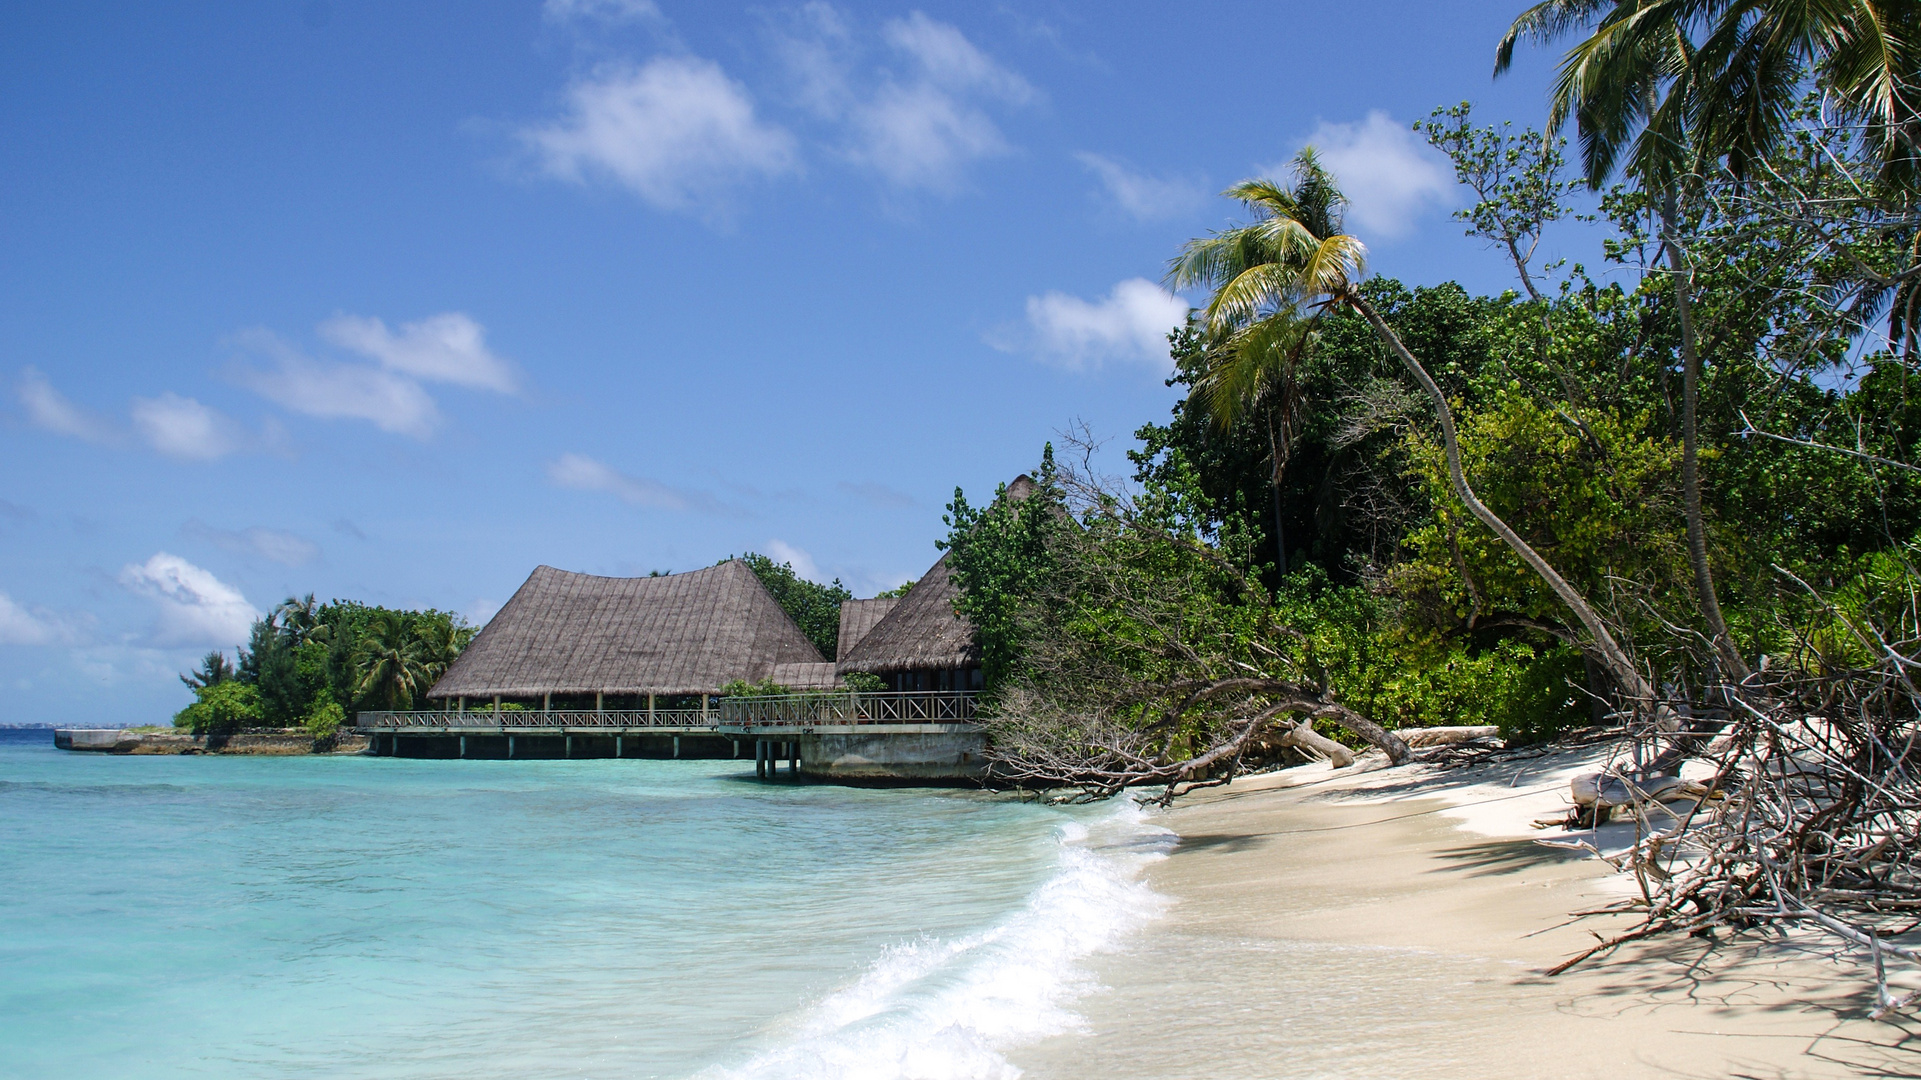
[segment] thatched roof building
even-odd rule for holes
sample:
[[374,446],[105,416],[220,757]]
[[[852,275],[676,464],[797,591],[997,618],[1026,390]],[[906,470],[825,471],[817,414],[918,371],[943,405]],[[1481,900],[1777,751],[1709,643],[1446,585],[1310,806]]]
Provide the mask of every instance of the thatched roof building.
[[744,562],[733,560],[701,571],[657,577],[619,578],[572,573],[540,565],[428,693],[428,698],[540,698],[547,694],[668,695],[713,694],[731,680],[774,680],[793,686],[832,685],[832,669]]
[[958,594],[944,554],[873,628],[858,641],[837,664],[839,672],[865,672],[882,675],[910,671],[978,667],[980,656],[972,625],[953,611]]
[[886,597],[867,599],[852,599],[841,602],[836,661],[844,659],[854,646],[868,634],[898,603],[899,597]]
[[[862,672],[883,676],[893,689],[907,691],[942,690],[977,690],[981,688],[981,655],[972,625],[954,611],[960,592],[952,577],[945,554],[868,630],[849,645],[846,631],[850,621],[849,608],[843,604],[841,653],[836,665],[840,673]],[[1027,499],[1035,490],[1033,479],[1023,474],[1008,484],[1003,497],[1016,502]]]

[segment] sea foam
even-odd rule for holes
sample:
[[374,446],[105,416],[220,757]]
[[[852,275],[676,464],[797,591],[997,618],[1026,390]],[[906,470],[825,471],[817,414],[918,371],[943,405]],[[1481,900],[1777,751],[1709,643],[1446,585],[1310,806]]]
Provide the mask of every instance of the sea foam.
[[1159,916],[1168,901],[1142,881],[1146,866],[1170,853],[1178,837],[1155,823],[1129,799],[1089,822],[1069,821],[1057,828],[1057,869],[1017,910],[985,930],[945,940],[926,938],[890,946],[857,981],[831,993],[783,1025],[790,1034],[740,1065],[703,1069],[697,1080],[758,1080],[774,1077],[846,1080],[1009,1080],[1022,1074],[1003,1054],[1014,1047],[1081,1027],[1073,1003],[1099,986],[1083,962]]

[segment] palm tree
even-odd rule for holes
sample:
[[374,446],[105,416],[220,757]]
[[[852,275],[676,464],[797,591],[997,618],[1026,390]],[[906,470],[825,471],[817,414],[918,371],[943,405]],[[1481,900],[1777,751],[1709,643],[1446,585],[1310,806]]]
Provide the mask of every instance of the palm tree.
[[315,637],[315,631],[321,628],[319,613],[314,594],[310,592],[304,597],[298,598],[290,596],[274,609],[274,614],[284,632],[292,639],[292,643],[297,646]]
[[443,675],[471,639],[474,632],[471,628],[457,625],[451,617],[426,619],[416,626],[414,633],[419,646],[421,665],[421,679],[424,686],[429,687]]
[[1496,75],[1505,72],[1522,37],[1544,44],[1592,24],[1586,36],[1564,58],[1553,90],[1549,129],[1576,118],[1587,179],[1597,187],[1613,172],[1623,150],[1629,150],[1628,172],[1646,178],[1687,171],[1694,163],[1724,159],[1741,176],[1779,144],[1789,114],[1812,82],[1827,93],[1842,117],[1863,125],[1887,166],[1911,169],[1921,134],[1921,89],[1913,78],[1921,57],[1921,9],[1907,0],[1541,0],[1517,17],[1497,49]]
[[236,673],[234,666],[221,651],[214,650],[204,655],[200,668],[192,672],[180,675],[181,681],[191,689],[199,690],[216,685],[234,678]]
[[355,663],[363,674],[355,690],[360,699],[379,704],[388,709],[403,709],[411,706],[415,694],[432,684],[425,668],[429,658],[424,644],[403,619],[393,612],[380,611],[368,622],[355,653]]
[[1593,24],[1563,61],[1551,97],[1549,133],[1576,119],[1586,179],[1598,189],[1627,151],[1627,172],[1654,194],[1679,325],[1683,368],[1682,487],[1689,553],[1702,615],[1719,655],[1738,680],[1749,673],[1725,623],[1709,563],[1699,478],[1698,417],[1700,359],[1691,304],[1692,274],[1679,244],[1679,188],[1719,160],[1738,178],[1779,145],[1791,110],[1812,80],[1829,94],[1843,116],[1864,124],[1890,175],[1913,177],[1921,134],[1921,91],[1912,78],[1921,57],[1921,7],[1907,0],[1542,0],[1517,17],[1497,49],[1496,75],[1506,71],[1521,37],[1544,43]]
[[1189,242],[1171,263],[1167,279],[1177,288],[1198,287],[1212,291],[1203,313],[1209,337],[1226,343],[1255,332],[1260,323],[1273,323],[1273,334],[1284,339],[1307,331],[1328,313],[1345,308],[1361,316],[1427,395],[1441,430],[1451,486],[1468,511],[1489,528],[1535,572],[1579,620],[1614,680],[1635,700],[1653,706],[1655,693],[1590,604],[1530,545],[1477,497],[1464,473],[1451,405],[1437,383],[1359,290],[1365,273],[1365,246],[1355,237],[1339,232],[1342,196],[1309,148],[1294,159],[1295,184],[1289,189],[1269,180],[1247,180],[1225,193],[1242,201],[1257,218],[1252,223]]
[[1251,412],[1258,411],[1263,419],[1270,451],[1271,483],[1278,571],[1284,576],[1288,571],[1284,505],[1284,482],[1294,442],[1294,426],[1301,407],[1298,373],[1300,364],[1319,341],[1312,320],[1276,317],[1259,320],[1206,345],[1203,375],[1195,382],[1189,397],[1203,407],[1220,431],[1229,429]]

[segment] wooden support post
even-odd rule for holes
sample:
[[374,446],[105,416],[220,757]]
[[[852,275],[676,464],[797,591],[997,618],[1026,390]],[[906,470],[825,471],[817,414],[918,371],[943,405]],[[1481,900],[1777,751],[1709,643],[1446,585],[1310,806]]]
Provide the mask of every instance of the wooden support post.
[[800,755],[798,739],[789,742],[790,760],[790,777],[794,778],[798,777]]
[[654,724],[655,714],[655,694],[650,691],[647,695],[647,715],[649,727]]
[[731,740],[732,746],[732,757],[736,759],[739,757],[739,740],[736,739]]
[[572,756],[573,740],[572,735],[565,735],[565,747],[564,756],[570,760]]
[[677,760],[680,756],[680,736],[676,734],[673,738],[673,757]]
[[467,753],[467,737],[463,735],[459,737],[459,757],[464,760]]
[[543,694],[543,700],[542,709],[543,713],[551,712],[551,692],[547,692]]
[[458,704],[457,711],[464,716],[466,695],[461,695],[458,699]]
[[616,734],[616,752],[615,756],[618,760],[623,757],[623,735]]
[[758,739],[755,742],[756,761],[756,777],[765,780],[766,770],[766,741]]
[[515,737],[510,734],[507,738],[507,757],[511,760],[514,756],[514,743]]
[[708,726],[709,722],[709,706],[710,696],[707,694],[701,694],[701,706],[702,722],[703,726]]
[[597,715],[604,711],[604,692],[596,692],[596,702],[595,711]]

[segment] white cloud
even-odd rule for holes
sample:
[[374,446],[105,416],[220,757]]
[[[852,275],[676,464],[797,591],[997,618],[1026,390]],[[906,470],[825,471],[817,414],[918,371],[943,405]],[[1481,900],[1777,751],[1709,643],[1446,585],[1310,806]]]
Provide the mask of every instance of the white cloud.
[[1199,182],[1187,179],[1162,179],[1133,171],[1114,159],[1089,152],[1081,152],[1075,157],[1099,179],[1106,194],[1122,211],[1143,222],[1175,217],[1191,212],[1205,202],[1207,193]]
[[923,75],[932,84],[954,91],[977,91],[1015,105],[1025,104],[1035,96],[1032,86],[1017,74],[1002,67],[977,48],[954,26],[933,20],[917,10],[905,19],[891,20],[883,26],[882,37],[893,47],[917,61]]
[[260,558],[290,566],[301,566],[318,558],[321,549],[314,542],[291,532],[258,527],[235,530],[218,529],[197,520],[189,520],[183,528],[183,533],[210,542],[227,551]]
[[273,365],[270,369],[242,368],[235,375],[242,384],[291,411],[315,417],[367,420],[382,430],[425,439],[440,419],[435,402],[415,380],[383,368],[316,361],[301,355],[267,330],[252,330],[235,336],[239,345],[267,355]]
[[817,1],[778,16],[770,34],[772,51],[789,78],[789,102],[843,128],[837,135],[844,158],[876,172],[893,187],[949,192],[961,186],[964,168],[972,161],[1007,153],[1012,149],[983,103],[1014,107],[1024,106],[1039,96],[1032,85],[976,47],[959,29],[918,12],[883,23],[878,34],[884,62],[868,66],[863,57],[864,43],[845,16],[829,4]]
[[469,604],[466,610],[462,612],[469,624],[476,626],[483,626],[499,611],[501,604],[495,601],[484,598],[477,598]]
[[850,117],[856,140],[851,159],[868,166],[898,187],[950,192],[959,185],[963,168],[971,161],[1007,153],[1011,149],[996,124],[975,101],[984,98],[1015,106],[1026,104],[1036,96],[1030,84],[980,51],[957,29],[916,12],[905,19],[890,20],[882,28],[882,39],[909,61],[913,74],[905,81],[886,76],[869,99],[853,107]]
[[1185,300],[1142,278],[1120,281],[1105,298],[1093,302],[1054,291],[1027,300],[1028,334],[1023,338],[1010,335],[988,339],[990,344],[1010,352],[1024,347],[1046,360],[1077,371],[1111,359],[1139,361],[1165,365],[1168,359],[1167,334],[1185,321],[1189,307]]
[[375,360],[390,369],[422,380],[511,393],[515,390],[515,380],[510,363],[486,349],[484,328],[465,313],[450,312],[403,324],[397,334],[389,330],[381,319],[340,314],[320,324],[318,331],[323,340]]
[[603,174],[658,208],[717,214],[725,210],[729,189],[744,180],[781,175],[797,168],[794,138],[785,130],[757,119],[752,98],[714,62],[696,57],[660,57],[639,68],[621,65],[606,66],[569,87],[567,114],[551,125],[524,130],[521,135],[549,175],[576,183]]
[[[1320,124],[1306,142],[1317,150],[1323,165],[1336,176],[1349,202],[1349,214],[1359,231],[1390,239],[1408,234],[1419,216],[1431,209],[1451,205],[1456,190],[1453,175],[1436,153],[1415,137],[1411,129],[1390,119],[1384,112],[1374,110],[1360,124]],[[1269,176],[1286,175],[1285,164],[1268,168]]]
[[105,443],[115,441],[118,434],[108,421],[76,406],[52,387],[45,375],[32,366],[22,370],[17,386],[18,397],[27,410],[30,421],[37,427],[90,442]]
[[71,620],[62,618],[44,609],[28,610],[4,592],[0,592],[0,645],[43,645],[74,642],[78,636],[78,629]]
[[814,0],[782,15],[794,29],[770,28],[771,47],[792,83],[788,101],[819,116],[831,119],[840,117],[855,99],[850,83],[854,49],[853,33],[844,15],[823,0]]
[[151,637],[152,644],[163,647],[228,646],[247,640],[252,622],[260,616],[238,589],[219,580],[215,575],[177,556],[159,551],[143,564],[129,564],[122,569],[119,580],[129,590],[153,600],[159,612]]
[[1006,153],[1009,149],[997,126],[980,110],[963,104],[952,95],[925,83],[902,86],[889,83],[854,116],[860,142],[852,157],[871,167],[895,186],[948,192],[958,186],[961,169],[972,160]]
[[135,398],[131,406],[131,416],[135,430],[156,450],[168,456],[186,460],[208,461],[217,459],[242,447],[247,439],[238,424],[223,414],[193,399],[166,392],[155,398]]
[[765,554],[778,563],[785,563],[791,566],[798,577],[819,583],[824,581],[822,574],[810,553],[776,538],[767,540]]
[[719,508],[709,496],[677,489],[653,480],[623,473],[604,463],[579,454],[567,453],[550,463],[547,469],[549,480],[561,487],[610,494],[631,505],[679,511],[694,509],[712,511]]
[[662,15],[654,0],[547,0],[543,5],[543,15],[549,21],[562,23],[580,20],[593,20],[610,23],[661,19]]

